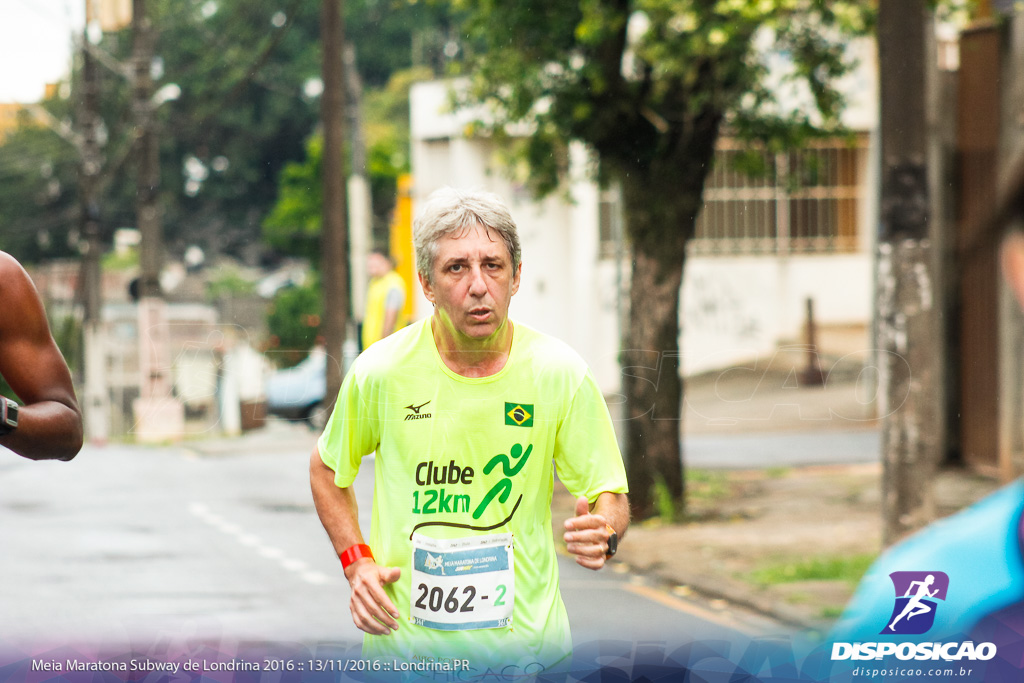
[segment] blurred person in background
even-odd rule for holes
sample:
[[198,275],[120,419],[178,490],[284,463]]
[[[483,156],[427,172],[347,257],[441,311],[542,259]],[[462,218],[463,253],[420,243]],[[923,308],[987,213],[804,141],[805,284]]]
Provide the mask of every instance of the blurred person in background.
[[367,264],[370,279],[361,337],[361,348],[365,349],[374,343],[390,335],[407,324],[402,313],[406,297],[405,291],[406,285],[404,280],[394,269],[394,263],[385,251],[377,249],[369,254]]
[[30,460],[71,460],[81,449],[83,441],[82,416],[75,394],[69,369],[51,334],[41,300],[29,276],[17,260],[8,254],[0,251],[0,302],[4,303],[0,316],[0,373],[22,404],[9,397],[0,397],[0,445]]

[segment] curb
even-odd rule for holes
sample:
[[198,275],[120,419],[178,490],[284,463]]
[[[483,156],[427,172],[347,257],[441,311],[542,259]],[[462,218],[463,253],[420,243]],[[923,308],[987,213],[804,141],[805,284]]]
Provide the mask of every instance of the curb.
[[831,622],[810,618],[799,611],[777,603],[770,598],[755,594],[749,587],[734,581],[704,576],[671,574],[652,568],[645,568],[624,563],[630,573],[647,578],[660,586],[663,590],[675,594],[680,587],[684,587],[703,598],[711,600],[723,600],[730,604],[768,618],[783,625],[807,631],[821,632],[830,630]]

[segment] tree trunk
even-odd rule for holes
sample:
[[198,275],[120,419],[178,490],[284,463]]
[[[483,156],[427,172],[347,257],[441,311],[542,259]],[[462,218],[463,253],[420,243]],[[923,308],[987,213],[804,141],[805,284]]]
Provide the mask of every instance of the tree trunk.
[[630,296],[629,329],[623,331],[624,344],[622,356],[623,384],[627,408],[626,435],[626,463],[633,517],[643,519],[657,515],[675,516],[686,508],[681,441],[681,415],[683,384],[680,374],[679,326],[679,305],[687,235],[691,234],[695,215],[690,195],[677,189],[670,194],[663,184],[634,176],[623,181],[625,211],[633,258]]

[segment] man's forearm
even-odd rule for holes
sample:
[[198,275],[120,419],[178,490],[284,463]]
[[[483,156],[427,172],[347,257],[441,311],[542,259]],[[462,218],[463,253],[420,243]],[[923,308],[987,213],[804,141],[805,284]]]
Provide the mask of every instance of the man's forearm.
[[630,519],[628,499],[626,494],[603,492],[592,507],[592,512],[605,518],[608,524],[614,528],[619,538],[623,538],[628,528]]
[[330,539],[335,551],[339,555],[353,545],[363,543],[363,538],[358,523],[358,508],[356,499],[351,487],[339,488],[334,481],[335,472],[324,464],[315,446],[310,461],[310,480],[313,499],[319,517]]
[[[385,585],[397,581],[401,575],[400,569],[379,566],[372,557],[362,556],[353,561],[351,557],[343,570],[351,588],[350,609],[354,624],[365,632],[377,635],[386,635],[399,628],[398,622],[399,614],[392,600],[385,591]],[[323,463],[317,448],[313,450],[310,463],[311,490],[319,517],[333,545],[336,554],[340,555],[351,546],[362,543],[362,535],[358,525],[358,513],[356,499],[351,487],[339,488],[334,481],[334,472]]]
[[56,401],[44,401],[24,406],[19,409],[18,426],[12,433],[0,437],[0,445],[26,458],[33,460],[71,460],[81,449],[83,442],[82,418],[78,409]]

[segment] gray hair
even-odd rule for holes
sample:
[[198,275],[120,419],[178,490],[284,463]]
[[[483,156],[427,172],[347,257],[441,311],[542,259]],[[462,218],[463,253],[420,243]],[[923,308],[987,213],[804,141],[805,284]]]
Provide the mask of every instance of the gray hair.
[[513,273],[517,271],[521,260],[521,248],[516,225],[507,206],[498,195],[480,190],[463,190],[446,187],[435,191],[428,198],[413,225],[413,240],[417,270],[429,283],[433,264],[437,255],[437,243],[440,238],[463,231],[475,223],[499,233],[506,246],[511,259]]

